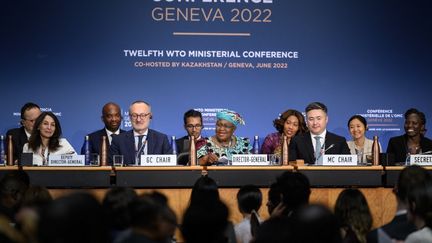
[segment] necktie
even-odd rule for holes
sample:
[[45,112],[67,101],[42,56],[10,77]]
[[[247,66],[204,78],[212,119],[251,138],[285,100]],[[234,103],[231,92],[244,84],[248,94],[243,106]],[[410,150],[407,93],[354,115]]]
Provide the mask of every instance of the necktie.
[[318,165],[322,165],[323,157],[322,159],[321,151],[322,147],[321,149],[322,144],[321,146],[321,139],[320,141],[321,137],[320,136],[316,136],[314,137],[316,141],[315,153],[316,163]]
[[108,139],[110,146],[113,139],[117,134],[112,133],[111,136],[110,134],[111,139]]
[[136,157],[137,155],[137,161],[140,165],[141,159],[141,154],[143,154],[143,139],[145,135],[139,135],[138,138],[137,154]]

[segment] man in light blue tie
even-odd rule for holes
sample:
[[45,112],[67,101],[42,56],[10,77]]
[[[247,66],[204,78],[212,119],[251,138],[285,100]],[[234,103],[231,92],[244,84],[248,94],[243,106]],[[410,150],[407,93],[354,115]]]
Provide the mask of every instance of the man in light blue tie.
[[129,165],[139,165],[141,156],[143,154],[172,154],[172,150],[167,135],[148,128],[153,115],[150,104],[144,101],[134,101],[129,109],[129,115],[133,129],[129,131],[120,134],[114,137],[113,138],[110,148],[110,154],[109,158],[111,162],[114,155],[123,155],[124,164]]
[[323,158],[323,154],[351,154],[345,138],[327,131],[326,127],[328,122],[327,107],[323,104],[319,102],[313,102],[308,105],[305,110],[306,114],[306,119],[309,132],[295,136],[292,140],[289,146],[290,147],[289,154],[290,162],[299,159],[306,161],[304,163],[311,164],[322,165]]

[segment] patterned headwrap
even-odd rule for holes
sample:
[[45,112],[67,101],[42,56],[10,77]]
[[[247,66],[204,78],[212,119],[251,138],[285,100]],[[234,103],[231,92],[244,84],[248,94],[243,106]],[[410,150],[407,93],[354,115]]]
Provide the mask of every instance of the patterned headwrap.
[[235,125],[237,127],[239,124],[244,125],[245,125],[245,123],[242,117],[237,112],[229,110],[222,110],[216,114],[217,119],[219,120],[220,119],[228,121]]

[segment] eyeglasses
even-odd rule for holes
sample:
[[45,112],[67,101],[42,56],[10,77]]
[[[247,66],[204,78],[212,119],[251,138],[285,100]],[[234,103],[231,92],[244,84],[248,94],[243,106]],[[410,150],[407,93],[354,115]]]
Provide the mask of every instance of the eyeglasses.
[[236,126],[225,124],[220,124],[216,123],[216,127],[220,129],[223,128],[228,129],[232,129]]
[[203,126],[200,124],[194,125],[191,124],[184,126],[188,129],[201,129]]
[[131,119],[133,120],[137,120],[138,118],[138,117],[143,120],[152,114],[150,113],[143,113],[141,114],[130,114]]

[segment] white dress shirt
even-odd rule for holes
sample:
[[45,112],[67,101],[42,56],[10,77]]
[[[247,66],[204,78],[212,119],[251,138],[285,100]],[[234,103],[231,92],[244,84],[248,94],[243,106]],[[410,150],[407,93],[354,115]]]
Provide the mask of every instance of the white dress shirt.
[[112,134],[119,135],[120,133],[120,129],[116,130],[118,131],[112,132],[109,130],[105,128],[105,132],[106,131],[109,143],[110,146],[112,141],[112,136],[111,136]]
[[133,131],[135,142],[135,150],[137,153],[140,148],[138,148],[139,138],[138,136],[143,135],[144,135],[142,143],[143,148],[142,149],[142,154],[147,155],[148,148],[147,144],[148,136],[148,128],[143,134],[139,134],[134,131]]
[[325,141],[326,131],[327,133],[326,128],[322,133],[317,135],[315,134],[310,133],[313,146],[313,150],[315,153],[316,149],[316,141],[315,137],[318,136],[320,136],[320,140],[322,148],[326,149],[325,148]]

